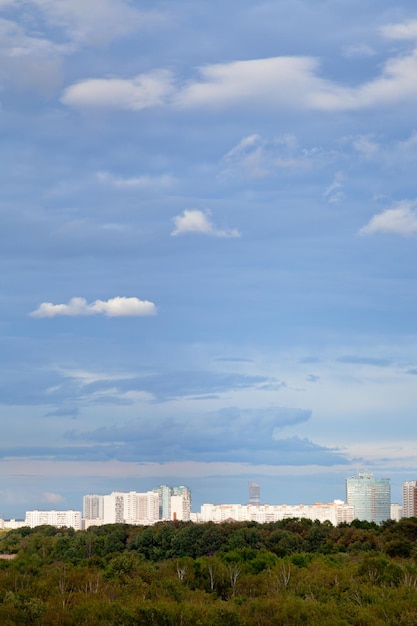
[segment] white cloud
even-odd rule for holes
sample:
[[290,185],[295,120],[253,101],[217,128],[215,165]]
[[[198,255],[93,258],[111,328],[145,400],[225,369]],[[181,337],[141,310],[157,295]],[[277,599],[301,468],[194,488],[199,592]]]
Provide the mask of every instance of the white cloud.
[[211,106],[215,108],[233,105],[239,103],[247,106],[256,103],[262,103],[263,107],[294,106],[305,108],[305,95],[317,88],[317,82],[322,83],[321,79],[317,79],[315,75],[318,65],[315,59],[307,57],[275,57],[271,58],[248,60],[213,65],[199,68],[200,80],[189,83],[176,97],[177,106],[186,107]]
[[388,24],[381,28],[381,32],[383,36],[390,39],[401,40],[417,39],[417,20],[410,20],[404,23]]
[[141,74],[131,79],[109,78],[84,80],[72,85],[65,90],[61,100],[66,105],[77,108],[97,108],[131,110],[139,110],[164,104],[173,90],[173,78],[170,72],[166,70],[156,70],[146,74]]
[[174,220],[175,227],[171,234],[172,236],[176,236],[191,233],[198,233],[216,237],[233,238],[240,237],[239,231],[235,229],[229,230],[220,230],[216,228],[210,219],[211,215],[210,211],[202,211],[194,209],[195,210],[184,210],[183,214],[175,217]]
[[233,166],[238,165],[244,170],[248,177],[253,179],[265,177],[270,173],[266,163],[263,139],[258,134],[254,134],[245,137],[223,157],[224,161]]
[[58,503],[63,501],[65,499],[61,495],[56,493],[50,492],[44,492],[42,495],[42,500],[45,502],[52,504]]
[[131,2],[124,0],[66,0],[28,0],[41,11],[48,24],[61,28],[70,36],[73,41],[89,45],[103,45],[117,38],[128,35],[151,22],[162,19],[162,15],[156,12],[143,12],[134,7]]
[[370,158],[376,154],[379,150],[379,145],[375,142],[373,142],[369,136],[357,136],[353,141],[353,146],[358,153],[362,156],[366,158]]
[[368,224],[360,229],[359,234],[364,235],[368,235],[380,232],[398,234],[404,236],[408,236],[417,233],[417,211],[412,208],[416,206],[417,202],[402,201],[393,208],[385,210],[381,213],[374,215],[371,219]]
[[303,169],[311,167],[311,154],[305,150],[300,150],[297,139],[294,134],[286,134],[271,139],[262,137],[256,133],[243,138],[222,158],[222,162],[226,165],[226,169],[222,171],[222,175],[228,175],[234,170],[242,170],[248,178],[255,179],[273,175],[280,169]]
[[82,316],[98,314],[104,314],[110,317],[143,316],[155,315],[156,309],[154,303],[147,301],[143,301],[135,297],[115,297],[106,301],[98,300],[90,304],[83,298],[75,297],[70,300],[68,304],[55,304],[47,302],[42,303],[36,310],[30,313],[30,316],[38,318],[61,316]]
[[347,58],[359,58],[370,57],[375,55],[375,50],[366,44],[352,44],[354,45],[346,46],[343,50],[343,55]]
[[40,36],[27,35],[22,26],[10,20],[0,18],[0,35],[1,45],[0,50],[1,80],[10,82],[20,89],[34,89],[49,94],[61,83],[61,57],[66,50],[65,46],[58,45]]
[[172,73],[167,70],[158,70],[129,79],[116,78],[88,79],[70,86],[65,91],[61,99],[64,104],[80,108],[100,108],[136,110],[167,104],[181,109],[210,108],[214,110],[233,107],[265,110],[290,109],[330,111],[357,110],[397,103],[409,99],[417,99],[417,51],[407,55],[388,59],[378,77],[355,87],[347,87],[322,77],[318,60],[311,57],[277,57],[230,62],[198,68],[199,78],[181,87],[175,83]]
[[353,110],[394,103],[409,98],[417,98],[417,53],[388,59],[380,75],[373,80],[355,87],[346,87],[321,77],[319,64],[316,59],[309,57],[278,57],[220,64],[199,68],[200,80],[189,83],[176,97],[177,105],[186,108],[201,106],[215,108],[231,106],[259,107],[265,109],[287,108],[312,109],[326,111]]
[[124,178],[115,176],[107,172],[98,172],[96,175],[99,181],[123,189],[144,189],[156,187],[157,188],[167,188],[172,186],[174,182],[174,178],[169,175],[152,176],[146,175],[136,177]]

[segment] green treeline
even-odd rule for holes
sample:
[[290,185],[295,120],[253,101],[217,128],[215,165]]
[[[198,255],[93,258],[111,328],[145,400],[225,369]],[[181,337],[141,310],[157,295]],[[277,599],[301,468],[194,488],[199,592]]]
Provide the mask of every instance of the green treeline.
[[0,534],[0,554],[17,554],[13,560],[0,559],[0,624],[42,626],[66,625],[175,626],[335,626],[352,624],[358,626],[417,625],[417,518],[398,521],[388,521],[380,526],[359,521],[334,527],[330,524],[294,519],[267,524],[247,523],[202,524],[166,522],[147,527],[114,524],[77,532],[48,526],[7,531]]

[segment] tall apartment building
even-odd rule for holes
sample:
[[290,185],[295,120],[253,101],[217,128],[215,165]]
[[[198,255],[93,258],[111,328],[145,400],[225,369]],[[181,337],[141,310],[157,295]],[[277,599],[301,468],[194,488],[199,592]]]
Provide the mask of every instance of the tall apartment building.
[[173,494],[170,499],[170,510],[171,508],[170,516],[172,520],[189,521],[191,513],[191,490],[185,486],[173,487]]
[[258,483],[254,482],[249,482],[248,485],[248,504],[254,506],[259,506],[260,504],[260,487]]
[[103,519],[104,511],[104,506],[103,495],[85,495],[83,498],[83,518],[88,520],[97,519]]
[[413,481],[408,481],[404,482],[402,487],[403,509],[402,513],[404,517],[417,517],[417,481],[415,480]]
[[158,494],[159,498],[159,520],[171,520],[171,498],[173,490],[172,488],[166,485],[161,485],[153,490]]
[[132,491],[130,492],[114,492],[103,496],[103,523],[152,524],[159,520],[159,495],[153,491],[142,493]]
[[26,511],[25,525],[32,528],[43,525],[51,525],[59,528],[64,527],[71,527],[77,530],[81,529],[81,511],[68,510],[64,511],[52,510],[44,511],[35,510],[31,511]]
[[372,522],[380,523],[390,518],[390,506],[391,502],[390,491],[390,479],[386,478],[374,478],[372,473],[366,472],[360,472],[357,477],[346,478],[346,500],[349,505],[353,505],[356,519]]

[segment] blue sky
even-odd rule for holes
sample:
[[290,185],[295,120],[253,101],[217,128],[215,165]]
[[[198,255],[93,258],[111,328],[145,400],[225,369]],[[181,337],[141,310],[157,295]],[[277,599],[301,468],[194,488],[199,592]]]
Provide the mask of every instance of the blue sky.
[[143,2],[115,0],[0,0],[0,229],[1,281],[0,350],[1,376],[0,516],[22,516],[28,508],[81,508],[82,494],[123,489],[147,490],[161,483],[190,485],[196,509],[204,502],[247,502],[247,480],[259,481],[263,501],[287,504],[344,498],[344,478],[364,469],[392,479],[392,500],[399,501],[401,482],[416,478],[417,334],[417,187],[417,15],[414,2],[338,0],[259,2]]

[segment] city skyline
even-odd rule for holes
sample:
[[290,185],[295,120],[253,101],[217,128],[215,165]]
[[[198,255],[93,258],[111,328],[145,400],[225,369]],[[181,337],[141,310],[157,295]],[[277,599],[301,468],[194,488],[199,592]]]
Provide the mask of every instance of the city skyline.
[[[294,499],[293,503],[261,500],[261,485],[252,481],[248,482],[246,503],[233,499],[228,502],[219,500],[205,501],[200,498],[193,498],[191,489],[186,485],[172,486],[161,484],[146,491],[116,489],[110,493],[91,493],[82,495],[82,507],[76,506],[64,510],[54,507],[49,509],[36,507],[21,517],[14,515],[9,516],[9,520],[20,523],[29,513],[36,517],[77,512],[80,508],[80,521],[92,520],[91,524],[96,525],[95,520],[105,520],[100,523],[135,523],[140,518],[142,524],[152,524],[158,521],[175,520],[208,521],[207,512],[212,511],[212,521],[218,522],[223,520],[227,508],[240,511],[235,519],[240,521],[252,519],[259,522],[272,521],[274,510],[286,511],[285,516],[299,517],[303,511],[307,516],[314,520],[313,511],[321,511],[317,518],[323,520],[323,515],[335,525],[343,521],[351,522],[354,518],[366,521],[379,523],[389,518],[397,520],[403,517],[416,517],[417,489],[417,481],[405,481],[402,485],[402,498],[396,502],[391,496],[391,479],[375,477],[369,472],[359,472],[357,476],[345,477],[345,493],[344,498],[321,499],[305,501]],[[244,512],[251,509],[261,511],[255,515]],[[5,521],[7,516],[0,514],[0,519]],[[355,510],[353,515],[349,509]]]
[[363,470],[391,478],[393,498],[399,501],[403,482],[414,478],[417,465],[416,416],[417,396],[417,193],[415,181],[417,154],[417,11],[412,0],[318,1],[174,3],[121,0],[0,0],[0,132],[0,247],[2,274],[0,326],[1,512],[7,517],[38,506],[73,507],[86,491],[150,489],[156,484],[188,484],[200,502],[247,500],[247,481],[262,485],[262,501],[330,501],[342,494],[345,477]]

